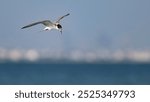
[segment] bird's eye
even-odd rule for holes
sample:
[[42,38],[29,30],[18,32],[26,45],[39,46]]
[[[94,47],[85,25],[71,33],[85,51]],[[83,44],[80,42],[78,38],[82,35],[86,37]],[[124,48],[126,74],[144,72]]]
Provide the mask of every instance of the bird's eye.
[[59,23],[57,26],[60,30],[62,27]]

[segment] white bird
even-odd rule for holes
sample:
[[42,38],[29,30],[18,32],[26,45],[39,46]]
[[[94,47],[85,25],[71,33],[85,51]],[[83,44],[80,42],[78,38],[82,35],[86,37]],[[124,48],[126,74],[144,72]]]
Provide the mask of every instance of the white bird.
[[69,13],[61,17],[57,20],[54,22],[49,21],[51,20],[45,20],[37,22],[32,23],[21,28],[22,29],[30,27],[38,24],[42,24],[46,26],[43,30],[45,31],[53,29],[59,30],[61,33],[62,35],[62,26],[60,24],[61,19],[62,19],[67,16],[70,15]]

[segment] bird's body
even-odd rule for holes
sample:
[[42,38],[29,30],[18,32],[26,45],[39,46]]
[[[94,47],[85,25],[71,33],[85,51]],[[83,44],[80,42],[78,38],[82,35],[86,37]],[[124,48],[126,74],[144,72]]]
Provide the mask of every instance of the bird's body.
[[62,27],[59,22],[60,22],[60,20],[69,15],[71,15],[69,13],[59,18],[56,22],[52,22],[49,20],[45,20],[33,23],[30,24],[23,27],[22,28],[22,29],[27,28],[38,24],[42,24],[46,27],[43,29],[45,31],[53,29],[59,30],[62,34]]

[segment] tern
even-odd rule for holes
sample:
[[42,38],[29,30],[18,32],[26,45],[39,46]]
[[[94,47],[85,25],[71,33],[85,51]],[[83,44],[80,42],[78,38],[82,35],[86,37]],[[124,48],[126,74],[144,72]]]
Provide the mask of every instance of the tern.
[[69,13],[65,15],[60,17],[59,19],[54,22],[52,22],[49,20],[45,20],[32,23],[21,28],[22,29],[27,28],[38,24],[42,24],[46,27],[42,30],[44,31],[46,31],[50,30],[55,29],[61,32],[62,35],[62,27],[60,23],[61,20],[65,17],[71,15]]

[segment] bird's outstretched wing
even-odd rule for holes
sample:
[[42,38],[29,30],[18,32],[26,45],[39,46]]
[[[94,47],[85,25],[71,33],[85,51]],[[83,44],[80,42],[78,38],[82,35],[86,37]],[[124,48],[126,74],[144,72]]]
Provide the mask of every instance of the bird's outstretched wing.
[[65,17],[70,15],[70,13],[67,14],[59,18],[56,22],[57,23],[59,23],[61,19],[63,19]]
[[42,24],[46,26],[52,26],[54,24],[49,20],[43,20],[45,21],[41,21],[33,23],[32,23],[21,28],[22,29],[30,27],[38,24]]

